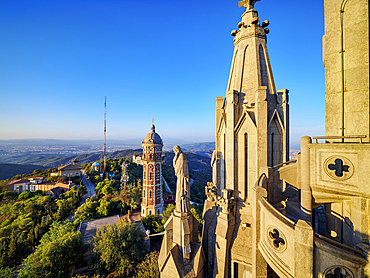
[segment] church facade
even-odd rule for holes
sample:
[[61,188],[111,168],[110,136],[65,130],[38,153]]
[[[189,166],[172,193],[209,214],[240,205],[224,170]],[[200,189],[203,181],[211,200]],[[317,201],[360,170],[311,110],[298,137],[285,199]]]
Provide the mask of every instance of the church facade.
[[234,52],[226,95],[216,99],[216,148],[212,156],[213,177],[207,186],[203,215],[204,221],[201,244],[204,255],[203,270],[192,276],[190,271],[177,271],[179,277],[232,277],[236,278],[269,277],[320,277],[324,278],[345,277],[370,277],[370,181],[370,104],[369,81],[369,4],[367,0],[324,0],[325,16],[325,34],[323,38],[323,59],[325,68],[326,134],[320,137],[301,137],[301,151],[294,160],[289,161],[289,93],[288,89],[276,90],[270,64],[266,43],[268,21],[260,22],[253,0],[246,0],[238,3],[246,8],[236,30],[231,33],[234,38]]
[[369,82],[369,10],[368,1],[341,1],[325,0],[325,34],[323,38],[323,57],[326,73],[326,136],[314,137],[304,136],[301,140],[301,152],[295,160],[289,161],[289,92],[285,89],[276,91],[266,48],[267,20],[261,23],[251,1],[239,2],[247,8],[237,29],[232,32],[235,47],[228,85],[225,98],[216,98],[216,149],[212,157],[213,180],[206,188],[207,198],[204,209],[204,226],[202,243],[206,259],[204,274],[208,277],[370,277],[370,268],[368,260],[370,228],[370,171],[366,165],[370,165]]

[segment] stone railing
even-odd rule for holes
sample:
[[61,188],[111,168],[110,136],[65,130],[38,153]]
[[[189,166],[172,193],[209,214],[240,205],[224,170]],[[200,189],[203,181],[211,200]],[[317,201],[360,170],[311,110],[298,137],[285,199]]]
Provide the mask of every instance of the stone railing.
[[[342,277],[354,278],[355,277],[364,277],[363,274],[364,269],[369,262],[360,255],[361,251],[342,244],[334,243],[330,242],[330,239],[317,235],[314,237],[316,262],[315,268],[315,272],[324,274],[324,277],[340,277],[333,274],[340,273]],[[329,276],[331,274],[334,276]]]
[[307,145],[311,163],[306,167],[309,167],[309,183],[312,190],[312,194],[316,203],[324,203],[334,199],[337,201],[341,199],[345,199],[349,197],[356,196],[370,198],[370,185],[368,181],[370,180],[370,173],[369,169],[370,161],[370,144],[350,143],[343,143],[321,144],[311,143]]
[[337,143],[346,143],[348,142],[344,142],[345,140],[356,139],[360,139],[360,143],[363,143],[363,139],[365,139],[368,137],[365,135],[348,135],[344,136],[324,136],[312,137],[313,141],[314,139],[317,144],[319,139],[323,139],[327,141],[323,142],[326,143],[332,143],[330,142],[326,140],[340,140],[341,141],[334,141]]
[[258,248],[265,260],[279,277],[309,277],[304,273],[303,268],[313,267],[313,232],[312,227],[305,221],[299,219],[296,223],[284,215],[270,204],[265,197],[259,197],[256,201],[257,211],[259,211],[256,217],[260,221],[256,224],[258,236]]
[[294,277],[294,255],[295,251],[294,247],[295,223],[275,209],[265,198],[260,198],[258,202],[260,207],[260,235],[259,248],[264,258],[274,270],[278,269],[279,277]]

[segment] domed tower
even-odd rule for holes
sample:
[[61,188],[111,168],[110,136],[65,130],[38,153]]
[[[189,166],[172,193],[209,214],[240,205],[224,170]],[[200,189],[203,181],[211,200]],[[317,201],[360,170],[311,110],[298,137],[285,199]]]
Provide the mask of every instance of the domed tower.
[[151,214],[160,214],[163,212],[164,208],[162,190],[162,151],[163,143],[161,137],[155,132],[155,128],[154,123],[151,127],[151,132],[147,134],[142,144],[143,150],[142,160],[143,168],[143,188],[141,210],[141,216],[144,217]]

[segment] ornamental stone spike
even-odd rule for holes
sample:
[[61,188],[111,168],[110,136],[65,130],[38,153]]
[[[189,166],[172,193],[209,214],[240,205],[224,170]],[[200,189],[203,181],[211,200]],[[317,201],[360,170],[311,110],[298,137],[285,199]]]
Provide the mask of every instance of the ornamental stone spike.
[[248,10],[252,10],[253,9],[256,2],[261,0],[242,0],[244,1],[240,1],[238,2],[239,8],[243,6],[246,7],[247,12]]

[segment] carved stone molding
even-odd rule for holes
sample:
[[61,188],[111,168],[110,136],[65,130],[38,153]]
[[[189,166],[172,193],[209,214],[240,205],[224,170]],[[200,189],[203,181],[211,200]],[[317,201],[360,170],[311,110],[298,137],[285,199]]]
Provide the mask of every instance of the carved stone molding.
[[232,212],[234,207],[235,203],[234,197],[231,197],[232,190],[228,189],[222,189],[222,197],[219,198],[218,203],[222,209],[222,213],[228,214]]
[[215,201],[217,196],[216,197],[217,193],[217,190],[216,186],[212,183],[214,182],[207,182],[207,184],[205,188],[205,193],[207,197],[207,200],[210,201]]

